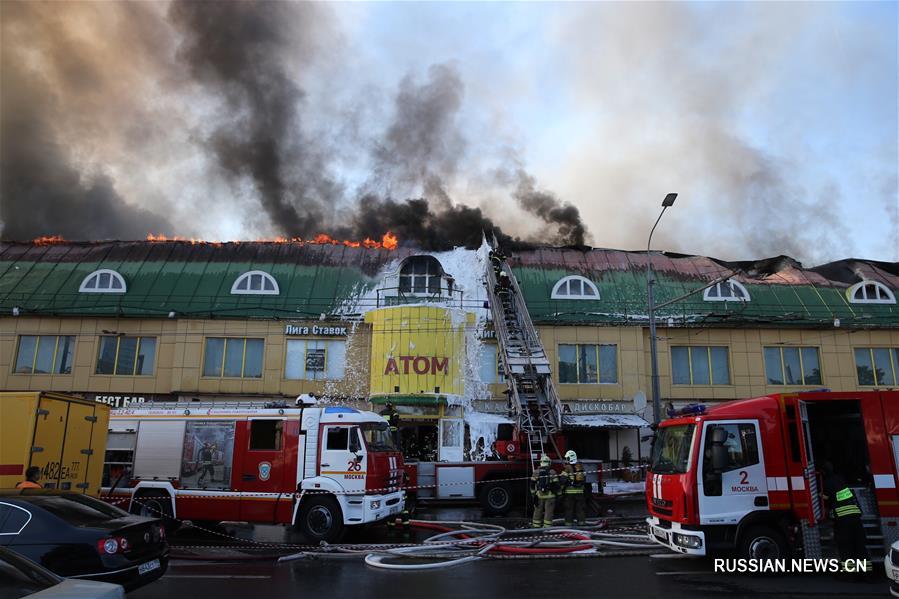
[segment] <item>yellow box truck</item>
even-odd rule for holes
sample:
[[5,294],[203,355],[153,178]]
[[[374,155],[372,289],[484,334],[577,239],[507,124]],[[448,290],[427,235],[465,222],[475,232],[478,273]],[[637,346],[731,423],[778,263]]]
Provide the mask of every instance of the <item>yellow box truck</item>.
[[26,470],[33,465],[40,469],[39,483],[45,488],[65,490],[98,495],[103,467],[110,406],[60,393],[40,392],[0,392],[0,488],[13,488],[24,479]]

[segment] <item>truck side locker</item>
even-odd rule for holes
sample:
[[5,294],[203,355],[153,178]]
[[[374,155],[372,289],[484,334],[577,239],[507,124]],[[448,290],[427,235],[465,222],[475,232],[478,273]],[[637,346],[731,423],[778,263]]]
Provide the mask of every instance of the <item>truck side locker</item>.
[[94,423],[94,406],[71,402],[68,406],[68,420],[69,424],[62,449],[59,488],[63,490],[82,491],[86,490],[88,467],[94,461],[103,459],[103,455],[93,456],[91,440]]
[[66,437],[69,408],[69,403],[57,398],[45,396],[41,396],[39,400],[34,425],[33,439],[30,450],[31,454],[30,465],[39,467],[41,471],[41,484],[46,488],[60,489],[61,479],[61,465]]

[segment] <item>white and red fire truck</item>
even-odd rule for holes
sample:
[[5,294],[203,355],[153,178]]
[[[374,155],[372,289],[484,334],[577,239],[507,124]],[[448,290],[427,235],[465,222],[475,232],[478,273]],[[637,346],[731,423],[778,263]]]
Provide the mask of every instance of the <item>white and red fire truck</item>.
[[188,402],[173,404],[145,404],[114,410],[110,419],[103,495],[114,501],[128,501],[131,512],[156,515],[160,512],[178,520],[229,521],[294,524],[312,541],[339,539],[346,527],[380,521],[403,511],[404,503],[402,454],[395,448],[385,421],[375,413],[344,407],[288,407],[283,404],[208,404]]
[[737,550],[743,557],[764,558],[788,557],[799,552],[806,557],[821,557],[822,529],[827,530],[827,510],[821,499],[821,478],[816,467],[827,460],[848,483],[861,504],[869,545],[886,547],[899,538],[899,496],[896,477],[899,452],[899,391],[843,392],[816,392],[780,394],[723,403],[707,409],[699,404],[661,423],[657,429],[646,487],[649,537],[679,553],[701,555]]

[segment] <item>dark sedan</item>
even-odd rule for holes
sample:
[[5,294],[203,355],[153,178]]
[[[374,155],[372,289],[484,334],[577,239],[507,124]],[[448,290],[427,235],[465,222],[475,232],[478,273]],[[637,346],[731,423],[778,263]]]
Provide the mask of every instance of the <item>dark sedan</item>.
[[131,515],[120,509],[83,494],[27,489],[12,491],[0,491],[0,545],[27,557],[60,576],[71,578],[84,578],[121,584],[127,589],[133,589],[155,580],[164,574],[168,565],[168,548],[161,520]]

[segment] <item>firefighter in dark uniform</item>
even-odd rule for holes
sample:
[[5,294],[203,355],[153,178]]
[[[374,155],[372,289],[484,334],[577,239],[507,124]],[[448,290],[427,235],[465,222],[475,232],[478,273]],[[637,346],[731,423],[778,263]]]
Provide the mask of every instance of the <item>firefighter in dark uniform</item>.
[[560,481],[564,506],[564,520],[566,527],[574,524],[581,526],[585,524],[586,499],[584,491],[586,484],[586,475],[582,464],[578,462],[576,453],[572,450],[568,450],[564,455],[566,463],[560,476]]
[[379,415],[383,417],[388,424],[391,435],[397,448],[400,449],[401,445],[399,435],[399,429],[400,415],[394,408],[391,402],[387,402],[384,409],[380,411]]
[[863,576],[872,571],[872,564],[866,546],[866,539],[862,522],[862,511],[859,503],[854,493],[843,478],[834,472],[833,465],[826,460],[821,466],[823,477],[823,496],[830,506],[830,516],[833,522],[834,536],[840,560],[847,574],[856,571],[846,568],[848,560],[865,559],[865,572],[855,572]]
[[548,527],[552,526],[556,499],[559,489],[559,477],[552,467],[550,458],[544,454],[540,460],[540,468],[533,475],[531,479],[532,485],[532,493],[535,498],[535,505],[532,522],[533,528]]

